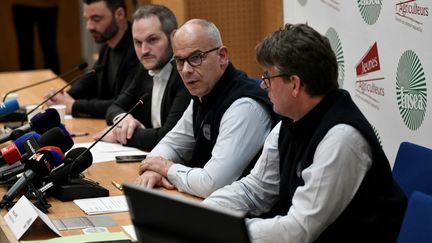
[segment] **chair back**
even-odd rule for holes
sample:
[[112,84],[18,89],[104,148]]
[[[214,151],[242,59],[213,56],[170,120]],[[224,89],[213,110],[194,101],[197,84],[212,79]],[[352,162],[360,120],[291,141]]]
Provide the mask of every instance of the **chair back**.
[[414,191],[420,191],[430,195],[432,195],[432,150],[428,148],[408,142],[401,142],[395,161],[392,172],[395,179],[405,193],[408,199]]
[[409,200],[408,205],[401,228],[398,239],[398,243],[428,243],[432,242],[432,196],[426,194],[421,192],[415,191],[412,195]]

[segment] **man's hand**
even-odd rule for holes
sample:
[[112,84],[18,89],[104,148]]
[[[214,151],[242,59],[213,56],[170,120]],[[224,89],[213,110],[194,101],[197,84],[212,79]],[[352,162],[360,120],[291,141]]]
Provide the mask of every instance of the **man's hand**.
[[127,140],[132,138],[134,132],[136,128],[144,128],[146,127],[132,116],[132,115],[128,114],[112,131],[117,141],[121,143],[122,144],[127,144]]
[[156,172],[164,177],[167,177],[167,175],[169,168],[175,163],[171,161],[158,156],[159,157],[148,157],[144,160],[141,163],[139,169],[139,174],[142,174],[147,171],[152,171]]
[[[63,92],[63,91],[54,96],[49,100],[46,102],[47,106],[55,105],[60,104],[66,105],[66,108],[65,113],[68,114],[72,114],[72,107],[75,101],[75,99],[70,96],[67,92]],[[45,98],[47,98],[54,94],[56,92],[58,92],[54,89],[50,89],[50,91],[46,96],[45,94]]]
[[152,188],[156,186],[164,187],[164,188],[172,190],[176,188],[166,179],[166,178],[159,174],[153,171],[146,171],[136,178],[135,183],[135,184],[148,188]]
[[[114,133],[113,132],[114,129],[108,133],[103,139],[102,137],[102,141],[114,143],[118,143],[117,139],[116,138]],[[102,130],[94,135],[93,134],[93,139],[97,140],[98,139],[109,129],[112,127],[110,126],[108,127],[107,127]]]

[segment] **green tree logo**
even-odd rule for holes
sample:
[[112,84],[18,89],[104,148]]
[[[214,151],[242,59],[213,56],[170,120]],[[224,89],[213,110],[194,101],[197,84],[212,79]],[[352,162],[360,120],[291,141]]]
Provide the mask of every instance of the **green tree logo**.
[[334,28],[330,27],[327,31],[325,35],[329,40],[332,49],[335,54],[337,60],[339,72],[338,70],[338,82],[340,87],[343,87],[345,68],[344,59],[344,55],[341,41],[338,34]]
[[362,17],[367,24],[371,25],[375,24],[379,17],[381,9],[382,4],[382,0],[357,0],[358,6]]
[[398,106],[401,116],[406,126],[411,130],[416,130],[421,126],[425,116],[426,111],[427,99],[426,77],[420,61],[417,55],[411,50],[407,50],[402,55],[398,64],[396,78],[396,94]]

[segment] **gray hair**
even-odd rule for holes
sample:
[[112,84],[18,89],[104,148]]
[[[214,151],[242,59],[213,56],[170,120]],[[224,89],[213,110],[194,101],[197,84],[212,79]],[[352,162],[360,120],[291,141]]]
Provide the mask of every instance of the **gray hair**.
[[173,12],[165,6],[156,4],[147,4],[140,7],[134,12],[132,16],[135,21],[138,20],[150,17],[152,15],[154,15],[158,17],[161,24],[161,28],[168,38],[169,38],[171,34],[178,26],[176,18]]

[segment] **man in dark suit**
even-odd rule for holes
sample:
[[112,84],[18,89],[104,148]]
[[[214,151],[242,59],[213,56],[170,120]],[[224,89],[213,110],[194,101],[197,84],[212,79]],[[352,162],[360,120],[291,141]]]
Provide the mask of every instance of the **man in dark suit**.
[[[125,0],[84,0],[83,7],[83,14],[86,21],[86,28],[92,35],[96,43],[102,44],[99,53],[99,58],[95,65],[104,67],[94,75],[88,75],[84,78],[73,85],[69,91],[59,93],[48,102],[47,105],[62,104],[66,105],[66,114],[71,114],[75,117],[89,117],[104,118],[108,108],[119,94],[129,86],[139,66],[139,62],[136,58],[133,49],[133,43],[131,31],[131,24],[127,21]],[[51,90],[48,96],[56,90]]]
[[[108,124],[112,124],[124,116],[127,111],[136,104],[143,94],[148,94],[151,98],[143,104],[144,108],[138,107],[125,117],[117,127],[110,132],[102,141],[115,142],[150,151],[159,141],[179,120],[190,101],[190,95],[183,83],[171,59],[173,54],[170,42],[170,35],[177,27],[177,22],[173,13],[165,6],[149,4],[137,9],[133,15],[134,21],[132,29],[135,51],[142,64],[131,86],[118,97],[108,110],[106,117]],[[105,132],[108,127],[94,137],[97,138]]]

